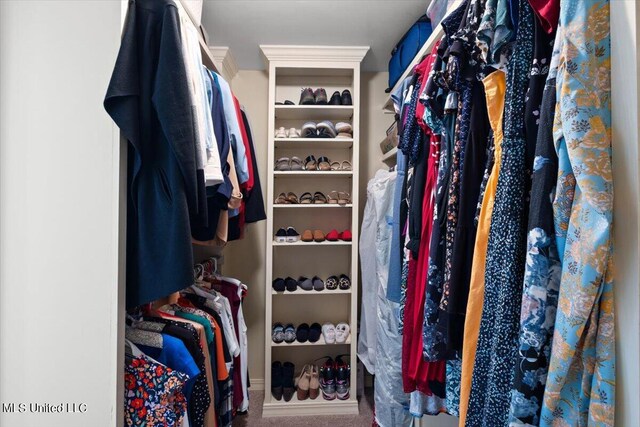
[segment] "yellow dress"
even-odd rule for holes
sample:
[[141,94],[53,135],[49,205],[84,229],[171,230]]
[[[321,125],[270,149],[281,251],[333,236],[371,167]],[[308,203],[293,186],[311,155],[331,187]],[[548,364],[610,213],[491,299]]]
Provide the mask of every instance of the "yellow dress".
[[489,118],[494,135],[495,161],[490,174],[482,202],[478,223],[473,259],[463,341],[461,377],[459,426],[464,427],[469,400],[474,364],[482,314],[484,289],[485,266],[489,233],[502,154],[501,146],[503,137],[503,130],[502,125],[506,85],[506,77],[503,71],[497,70],[483,79]]

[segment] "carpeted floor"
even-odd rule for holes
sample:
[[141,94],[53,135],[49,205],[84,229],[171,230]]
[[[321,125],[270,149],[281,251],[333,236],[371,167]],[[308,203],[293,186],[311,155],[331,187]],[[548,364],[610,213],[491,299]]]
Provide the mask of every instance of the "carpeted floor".
[[238,415],[233,423],[233,427],[284,427],[288,426],[319,427],[349,427],[354,426],[359,427],[372,426],[373,418],[373,389],[367,388],[364,396],[359,399],[359,415],[334,415],[307,417],[284,417],[262,418],[262,404],[264,397],[264,391],[250,391],[250,409],[247,415]]

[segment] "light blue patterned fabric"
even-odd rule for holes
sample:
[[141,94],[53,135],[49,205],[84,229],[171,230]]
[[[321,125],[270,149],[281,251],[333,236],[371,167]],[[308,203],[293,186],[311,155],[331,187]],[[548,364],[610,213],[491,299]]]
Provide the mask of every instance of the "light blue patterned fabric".
[[554,205],[562,268],[559,297],[549,370],[541,415],[541,426],[613,426],[615,417],[615,342],[611,232],[613,203],[613,189],[611,159],[611,108],[609,10],[609,0],[590,0],[580,1],[562,0],[558,33],[560,56],[556,87],[557,102],[554,129],[554,137],[560,161],[556,199]]
[[529,72],[533,57],[533,12],[527,0],[519,0],[519,22],[515,48],[509,64],[504,113],[502,156],[489,235],[486,264],[484,301],[467,415],[466,426],[499,427],[508,425],[510,399],[517,348],[524,267],[526,225],[524,208],[526,199],[525,180],[525,95],[529,80]]

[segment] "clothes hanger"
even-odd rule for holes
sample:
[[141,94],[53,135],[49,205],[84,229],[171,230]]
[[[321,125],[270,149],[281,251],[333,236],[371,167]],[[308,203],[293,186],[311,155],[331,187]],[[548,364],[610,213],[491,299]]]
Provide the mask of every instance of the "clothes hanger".
[[201,280],[204,274],[204,272],[205,270],[203,265],[201,264],[196,264],[194,267],[194,277],[196,281]]
[[[139,320],[139,315],[140,314],[136,313],[136,316],[134,316],[128,312],[127,312],[125,316],[126,316],[125,319],[127,325],[135,325]],[[138,311],[138,307],[134,310]]]
[[133,344],[128,340],[125,339],[125,363],[129,363],[135,358],[134,353],[132,347]]

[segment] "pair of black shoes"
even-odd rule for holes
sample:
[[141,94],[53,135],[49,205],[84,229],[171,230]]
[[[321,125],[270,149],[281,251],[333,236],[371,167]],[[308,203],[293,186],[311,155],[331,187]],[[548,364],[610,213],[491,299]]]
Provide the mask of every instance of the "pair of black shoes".
[[284,278],[286,279],[280,278],[276,278],[272,283],[272,288],[277,292],[283,292],[286,290],[290,292],[294,292],[298,286],[298,281],[290,277]]
[[282,363],[278,361],[272,362],[271,375],[271,392],[274,398],[279,401],[284,398],[284,401],[289,402],[292,398],[295,391],[294,379],[295,365],[290,362],[286,362]]
[[281,243],[292,243],[296,242],[300,240],[300,234],[292,227],[288,227],[287,229],[281,228],[276,232],[275,237],[275,241]]
[[317,342],[320,338],[322,334],[321,329],[321,325],[318,323],[313,323],[310,325],[306,323],[302,323],[297,327],[296,332],[296,340],[301,343],[309,342],[313,343]]
[[304,105],[352,105],[353,101],[350,91],[346,88],[341,94],[338,90],[334,92],[329,100],[328,99],[326,91],[324,88],[319,88],[314,91],[310,88],[304,88],[301,93],[299,104]]
[[304,88],[301,93],[299,105],[328,105],[328,100],[326,90],[323,88],[319,88],[314,91],[310,88]]
[[342,93],[341,95],[339,91],[335,91],[332,96],[328,103],[330,105],[352,105],[352,97],[350,91],[346,88]]

